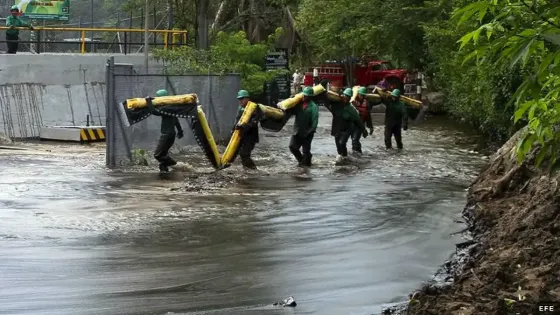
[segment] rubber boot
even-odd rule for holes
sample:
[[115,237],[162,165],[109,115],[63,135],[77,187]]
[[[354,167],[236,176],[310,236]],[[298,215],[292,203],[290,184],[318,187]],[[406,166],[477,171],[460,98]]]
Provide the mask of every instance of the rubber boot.
[[308,153],[310,154],[304,154],[303,157],[301,164],[302,166],[307,167],[311,167],[312,163],[312,154]]
[[170,157],[169,157],[166,162],[168,166],[172,166],[177,165],[177,162],[173,159]]
[[165,173],[169,172],[169,170],[167,165],[163,163],[161,163],[160,162],[159,167],[160,172]]
[[[352,139],[352,153],[354,156],[358,156],[358,157],[362,155],[362,146],[359,140],[359,138],[362,135],[354,135]],[[355,137],[359,137],[357,138]]]
[[241,162],[244,168],[251,169],[257,169],[257,168],[253,160],[249,157],[242,157],[241,160]]
[[347,160],[347,156],[341,155],[339,154],[336,159],[335,161],[335,165],[343,165]]
[[298,163],[298,165],[301,165],[302,162],[304,157],[300,151],[301,150],[296,149],[292,147],[289,147],[290,151],[292,154],[296,159]]

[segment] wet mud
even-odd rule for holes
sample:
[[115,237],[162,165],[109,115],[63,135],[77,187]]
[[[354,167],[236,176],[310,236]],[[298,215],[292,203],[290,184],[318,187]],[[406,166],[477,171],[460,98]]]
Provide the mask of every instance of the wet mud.
[[[330,116],[321,113],[320,127],[313,143],[314,166],[305,172],[298,168],[288,149],[290,126],[278,133],[261,132],[261,141],[253,153],[257,171],[243,171],[238,159],[229,169],[215,172],[196,147],[176,148],[172,155],[181,163],[169,174],[159,174],[155,161],[147,154],[148,165],[118,170],[105,170],[103,145],[83,146],[15,143],[26,151],[15,153],[0,149],[0,247],[2,283],[0,290],[0,309],[8,314],[94,314],[99,315],[134,314],[283,314],[377,314],[385,307],[408,300],[408,294],[432,275],[462,238],[455,234],[466,226],[458,222],[468,185],[476,176],[486,158],[475,151],[476,137],[449,121],[430,119],[404,133],[405,151],[386,151],[383,147],[381,116],[375,116],[375,136],[362,140],[364,155],[343,166],[335,166],[335,142],[329,134]],[[279,307],[272,304],[290,296],[297,300],[297,307]]]
[[534,159],[538,151],[533,152],[529,160],[520,165],[516,163],[515,149],[518,139],[516,134],[495,153],[486,168],[469,188],[468,202],[462,214],[468,225],[465,241],[459,244],[458,251],[442,268],[440,275],[412,294],[408,303],[386,310],[386,314],[530,314],[540,314],[538,305],[560,306],[560,273],[560,243],[558,239],[560,224],[560,174],[552,175],[533,166]]

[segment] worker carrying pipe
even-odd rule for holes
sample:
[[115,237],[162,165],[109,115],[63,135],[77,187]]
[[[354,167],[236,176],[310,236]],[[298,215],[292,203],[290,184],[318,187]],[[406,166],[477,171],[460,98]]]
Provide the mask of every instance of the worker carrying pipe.
[[303,100],[295,109],[295,114],[294,130],[289,145],[289,149],[296,159],[300,167],[310,167],[312,161],[311,144],[318,125],[318,121],[319,113],[317,104],[311,99],[314,95],[313,87],[304,87],[303,94]]
[[243,167],[247,169],[257,169],[256,165],[251,157],[252,152],[259,141],[259,121],[262,114],[259,107],[255,105],[255,109],[246,123],[241,123],[240,121],[248,104],[250,103],[250,96],[248,90],[240,90],[237,95],[237,99],[239,100],[238,114],[236,118],[237,123],[234,127],[234,130],[239,130],[242,135],[240,144],[239,153]]
[[336,162],[338,164],[342,163],[347,160],[348,153],[347,148],[347,143],[354,131],[357,130],[361,132],[364,138],[368,137],[368,133],[360,118],[359,114],[355,107],[349,102],[353,94],[352,89],[346,88],[343,93],[341,102],[328,102],[324,104],[331,112],[333,116],[331,131],[331,135],[334,136],[338,155]]
[[403,150],[402,135],[402,130],[408,130],[408,120],[407,107],[400,99],[401,94],[399,89],[394,89],[392,92],[390,97],[385,97],[383,102],[386,106],[385,121],[385,128],[384,137],[386,149],[392,149],[392,137],[394,136],[399,150]]
[[[354,107],[358,110],[361,122],[369,129],[369,135],[373,134],[373,126],[371,114],[371,106],[370,102],[366,99],[367,91],[366,87],[360,87],[357,94],[356,98],[353,102]],[[352,135],[352,147],[353,153],[360,155],[362,154],[362,149],[360,140],[362,136],[362,132],[356,127]]]
[[[168,166],[176,166],[177,162],[169,156],[169,149],[173,146],[176,137],[179,139],[183,138],[184,133],[180,123],[177,117],[155,113],[154,115],[161,115],[161,135],[155,150],[154,153],[154,157],[159,163],[159,168],[160,172],[169,172]],[[162,89],[156,92],[156,97],[163,97],[169,95],[168,90]],[[177,133],[175,133],[175,129],[177,129]]]

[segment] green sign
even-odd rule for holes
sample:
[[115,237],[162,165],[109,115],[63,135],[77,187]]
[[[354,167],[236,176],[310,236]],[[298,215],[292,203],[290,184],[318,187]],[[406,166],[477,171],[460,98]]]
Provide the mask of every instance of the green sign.
[[70,0],[16,0],[15,3],[18,7],[20,12],[25,16],[31,19],[60,20],[65,21],[69,21],[69,16]]

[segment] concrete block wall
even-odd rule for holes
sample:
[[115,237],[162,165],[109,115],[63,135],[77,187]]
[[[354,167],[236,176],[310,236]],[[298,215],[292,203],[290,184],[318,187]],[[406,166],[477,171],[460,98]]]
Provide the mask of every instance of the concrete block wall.
[[[85,125],[89,114],[91,125],[105,125],[105,66],[109,55],[49,54],[34,55],[30,54],[18,54],[14,55],[0,55],[0,132],[11,138],[38,138],[41,126],[72,126]],[[129,55],[127,56],[115,56],[115,63],[128,63],[141,68],[144,64],[143,55]],[[156,67],[161,66],[150,60]]]

